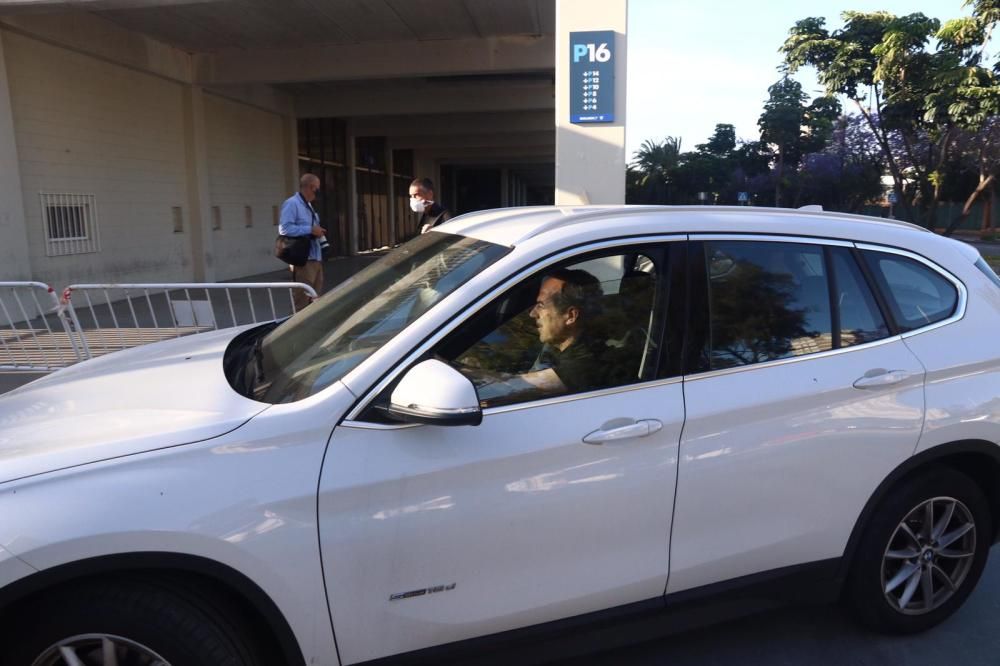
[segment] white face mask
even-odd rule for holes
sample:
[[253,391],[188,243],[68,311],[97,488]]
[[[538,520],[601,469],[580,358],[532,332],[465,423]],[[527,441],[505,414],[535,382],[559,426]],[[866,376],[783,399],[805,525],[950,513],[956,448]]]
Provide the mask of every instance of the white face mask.
[[411,210],[415,213],[422,214],[427,206],[427,202],[421,199],[410,197],[410,206]]

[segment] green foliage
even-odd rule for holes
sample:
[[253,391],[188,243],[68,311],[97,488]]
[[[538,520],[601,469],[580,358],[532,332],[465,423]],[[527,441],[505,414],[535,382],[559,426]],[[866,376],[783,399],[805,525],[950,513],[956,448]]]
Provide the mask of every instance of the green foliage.
[[802,133],[802,128],[805,124],[806,110],[804,103],[808,96],[802,91],[801,84],[786,76],[768,88],[769,98],[764,106],[764,110],[758,121],[762,141],[777,146],[779,152],[785,155],[791,161],[796,162],[797,155],[792,149],[797,143]]
[[651,140],[644,141],[634,155],[629,169],[633,179],[632,194],[629,200],[634,203],[666,203],[674,172],[680,161],[681,138],[667,136],[661,144]]
[[698,152],[719,157],[727,157],[735,149],[736,145],[735,127],[731,124],[717,124],[714,133],[707,143],[703,144],[699,144],[695,147]]
[[[709,193],[709,202],[735,204],[737,191],[752,191],[756,205],[818,203],[831,208],[854,211],[882,195],[881,176],[888,171],[901,198],[899,214],[933,227],[938,201],[968,199],[966,209],[979,194],[989,193],[1000,173],[1000,63],[986,51],[994,28],[1000,19],[1000,0],[966,0],[973,15],[943,22],[920,13],[897,16],[887,12],[843,12],[843,28],[830,31],[823,17],[808,17],[794,23],[781,49],[786,75],[772,85],[758,121],[760,140],[739,140],[732,125],[719,123],[710,139],[684,154],[680,149],[680,138],[669,137],[662,143],[647,141],[635,155],[627,173],[628,201],[648,203],[699,203],[698,192]],[[810,102],[799,84],[787,76],[803,66],[813,66],[827,94]],[[846,116],[838,100],[847,98],[858,114]]]
[[814,66],[828,94],[840,94],[854,102],[874,133],[905,209],[913,220],[912,207],[924,211],[925,223],[933,227],[935,207],[948,180],[945,166],[959,130],[975,131],[1000,111],[1000,94],[994,72],[980,63],[986,41],[999,13],[997,0],[972,0],[973,16],[944,23],[918,12],[899,17],[887,12],[843,12],[844,28],[829,33],[822,18],[812,17],[796,22],[780,50],[789,72],[806,65]]

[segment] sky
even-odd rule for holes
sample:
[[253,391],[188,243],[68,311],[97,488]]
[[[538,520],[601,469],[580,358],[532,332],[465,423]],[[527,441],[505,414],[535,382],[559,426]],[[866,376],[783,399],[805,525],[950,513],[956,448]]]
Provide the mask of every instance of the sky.
[[[661,141],[667,136],[682,137],[681,151],[692,150],[711,136],[717,123],[734,124],[738,138],[757,140],[760,134],[756,124],[768,95],[767,88],[780,78],[781,47],[795,21],[812,16],[823,16],[830,31],[843,26],[839,15],[845,10],[872,11],[884,10],[899,15],[920,12],[943,21],[971,14],[958,0],[763,0],[756,2],[738,0],[628,0],[628,27],[626,155],[629,162],[644,140]],[[811,99],[823,92],[811,67],[794,75]]]

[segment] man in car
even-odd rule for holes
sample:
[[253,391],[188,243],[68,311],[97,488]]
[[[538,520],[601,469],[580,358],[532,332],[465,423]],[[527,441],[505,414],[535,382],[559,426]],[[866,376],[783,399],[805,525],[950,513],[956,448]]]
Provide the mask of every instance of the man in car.
[[598,279],[584,270],[557,269],[543,279],[536,302],[528,313],[536,322],[540,341],[544,345],[530,372],[524,376],[527,381],[562,392],[577,393],[603,387],[605,374],[599,357],[603,346],[594,341],[590,335],[593,320],[598,311],[601,291]]
[[523,400],[529,398],[589,391],[604,387],[607,383],[606,367],[600,358],[605,345],[593,337],[593,322],[599,311],[601,292],[599,280],[584,270],[556,269],[543,278],[536,300],[528,313],[538,326],[538,335],[543,347],[530,369],[524,373],[498,377],[492,373],[468,372],[476,385],[482,404],[488,406]]

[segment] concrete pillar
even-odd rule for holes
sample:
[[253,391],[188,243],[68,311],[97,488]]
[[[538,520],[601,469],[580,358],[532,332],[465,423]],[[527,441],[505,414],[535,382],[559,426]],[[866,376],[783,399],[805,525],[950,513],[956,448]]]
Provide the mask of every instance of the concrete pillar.
[[347,183],[349,235],[348,251],[350,255],[357,255],[359,251],[359,229],[358,208],[356,144],[354,121],[350,119],[346,121],[346,141]]
[[187,198],[189,217],[188,227],[190,235],[192,267],[192,279],[197,282],[214,282],[216,278],[208,173],[208,164],[204,101],[204,91],[200,86],[188,86],[184,88],[183,101]]
[[284,192],[292,193],[297,191],[299,178],[297,120],[294,116],[282,116],[284,167]]
[[[556,205],[593,204],[624,204],[626,163],[625,144],[626,108],[627,0],[556,0],[556,123],[556,170],[555,201]],[[615,34],[614,57],[614,123],[570,124],[570,32],[612,30]]]
[[12,107],[3,42],[3,32],[0,30],[0,280],[13,281],[24,281],[32,279],[24,202],[20,174],[20,166],[16,142]]
[[395,246],[397,242],[396,233],[395,183],[394,176],[394,167],[393,152],[391,142],[387,137],[385,144],[385,159],[387,178],[387,186],[386,191],[389,228],[389,243],[390,247]]

